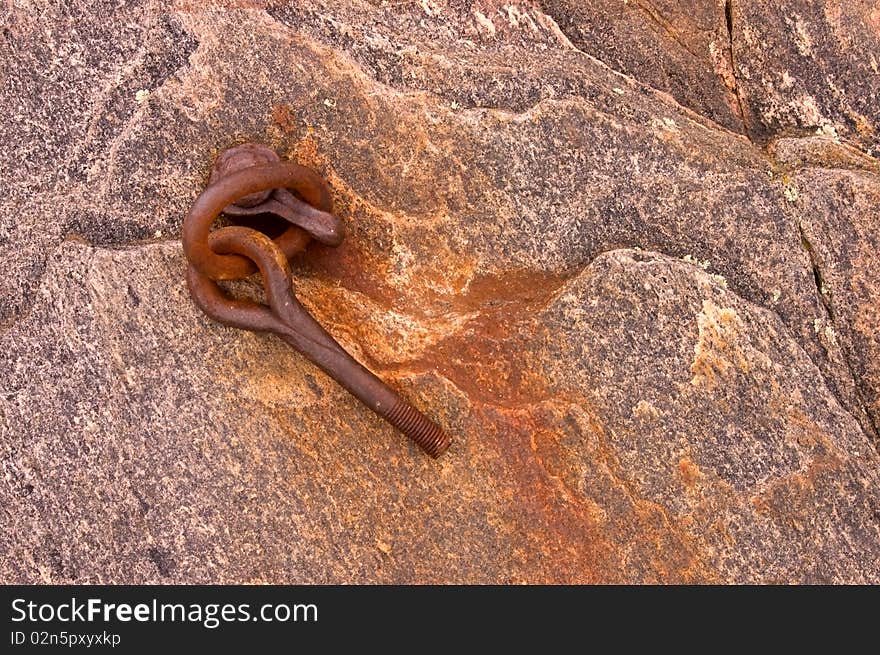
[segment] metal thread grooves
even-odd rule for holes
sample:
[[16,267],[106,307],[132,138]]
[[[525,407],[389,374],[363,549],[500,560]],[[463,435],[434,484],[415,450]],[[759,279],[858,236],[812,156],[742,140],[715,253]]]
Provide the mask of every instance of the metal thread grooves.
[[451,444],[451,439],[434,423],[403,399],[399,399],[397,403],[388,410],[381,413],[384,418],[422,448],[426,453],[435,458],[440,456]]

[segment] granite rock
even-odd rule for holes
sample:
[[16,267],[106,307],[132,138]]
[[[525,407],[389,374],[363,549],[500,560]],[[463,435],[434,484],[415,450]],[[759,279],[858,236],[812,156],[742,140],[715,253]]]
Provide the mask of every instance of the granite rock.
[[[0,495],[9,528],[0,537],[3,581],[86,582],[877,582],[879,550],[877,236],[880,179],[870,140],[842,128],[809,138],[772,125],[757,135],[767,89],[738,87],[697,53],[733,34],[733,63],[738,63],[738,4],[691,12],[675,9],[669,32],[646,9],[607,15],[620,37],[597,49],[574,3],[419,0],[411,3],[312,1],[218,6],[145,2],[103,11],[85,4],[14,5],[3,30],[3,182],[0,365]],[[447,429],[456,442],[440,461],[430,461],[279,340],[217,326],[198,312],[185,293],[179,226],[221,148],[257,140],[325,175],[349,235],[338,249],[313,246],[293,265],[297,294],[342,344]],[[829,42],[823,62],[862,79],[842,47]],[[253,280],[236,284],[238,292],[256,292]],[[750,64],[770,75],[775,61]],[[666,75],[684,57],[683,76]]]
[[670,94],[681,104],[735,132],[744,133],[746,128],[733,65],[730,2],[715,0],[708,2],[677,2],[673,0],[634,0],[623,2],[612,0],[541,0],[541,6],[577,48],[590,55],[656,89]]
[[880,155],[880,31],[880,6],[871,0],[812,2],[801,0],[770,2],[763,0],[730,0],[734,70],[750,136],[761,141],[780,136],[802,136],[816,133],[846,138],[874,157]]

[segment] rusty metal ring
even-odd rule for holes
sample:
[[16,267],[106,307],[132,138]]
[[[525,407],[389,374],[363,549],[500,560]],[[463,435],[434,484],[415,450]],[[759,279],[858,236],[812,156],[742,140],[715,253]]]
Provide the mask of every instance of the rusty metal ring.
[[[205,189],[192,206],[183,223],[183,241],[186,257],[200,273],[214,280],[231,280],[246,277],[257,270],[253,262],[247,258],[236,254],[221,255],[213,252],[208,242],[211,226],[226,207],[246,196],[279,188],[289,189],[296,192],[308,204],[324,212],[330,212],[332,203],[329,188],[319,175],[309,168],[287,161],[257,165],[229,174]],[[292,224],[274,242],[284,256],[289,258],[304,248],[310,237],[305,231]]]
[[[224,291],[218,283],[200,272],[193,264],[188,264],[186,280],[191,296],[198,306],[212,319],[229,326],[248,330],[281,334],[285,333],[287,328],[270,307],[248,299],[233,298]],[[227,227],[211,232],[209,243],[213,250],[219,244],[232,228]],[[274,254],[279,252],[278,247],[272,246],[270,252]],[[268,245],[272,241],[266,236],[261,234]],[[227,251],[220,254],[244,254]],[[282,272],[286,274],[288,270],[285,263]]]

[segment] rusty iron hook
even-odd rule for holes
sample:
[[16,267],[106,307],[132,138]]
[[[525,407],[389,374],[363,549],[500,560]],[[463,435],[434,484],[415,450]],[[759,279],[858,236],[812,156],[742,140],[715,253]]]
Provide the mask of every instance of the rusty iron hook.
[[[232,216],[253,216],[269,213],[281,217],[291,224],[306,230],[312,238],[326,245],[335,246],[339,245],[344,237],[342,222],[330,212],[329,191],[323,181],[318,179],[320,189],[311,197],[315,198],[315,207],[301,200],[285,188],[278,188],[251,194],[239,199],[225,208],[222,213]],[[273,164],[281,161],[274,151],[260,144],[247,143],[224,151],[218,158],[213,168],[209,181],[209,185],[213,184],[237,171],[251,169],[259,164]]]
[[[184,222],[183,243],[190,264],[187,271],[187,283],[194,301],[208,316],[224,324],[249,330],[275,333],[331,376],[368,407],[412,439],[430,455],[436,458],[448,448],[451,440],[442,430],[349,354],[311,315],[296,298],[293,290],[288,259],[304,248],[310,236],[330,245],[339,244],[343,234],[339,220],[330,212],[329,191],[324,182],[311,170],[291,163],[274,160],[257,144],[246,144],[237,160],[234,147],[219,158],[211,183],[195,202]],[[221,211],[235,216],[240,209],[248,210],[246,214],[272,212],[290,222],[292,226],[274,240],[254,229],[237,226],[225,227],[210,233],[210,227]],[[228,296],[215,281],[243,278],[255,268],[261,273],[268,305]],[[301,195],[306,202],[294,197],[288,188]]]

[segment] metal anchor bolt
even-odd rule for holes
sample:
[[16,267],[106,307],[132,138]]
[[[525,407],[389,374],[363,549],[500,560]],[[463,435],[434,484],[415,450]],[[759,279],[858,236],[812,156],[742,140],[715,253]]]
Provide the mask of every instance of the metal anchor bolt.
[[[224,324],[249,330],[275,333],[327,373],[368,407],[413,440],[432,457],[439,457],[452,442],[440,428],[345,351],[299,302],[293,291],[288,259],[304,249],[311,237],[330,246],[338,245],[345,236],[339,219],[331,213],[330,193],[326,183],[312,170],[290,162],[281,161],[273,151],[259,144],[247,144],[224,151],[217,161],[209,185],[196,200],[185,219],[183,227],[183,247],[188,260],[187,283],[194,301],[210,317]],[[231,216],[250,216],[269,213],[283,218],[291,225],[275,240],[255,229],[238,226],[226,227],[210,232],[211,226],[221,212]],[[246,299],[231,299],[215,281],[244,278],[256,270],[262,274],[268,306]]]

